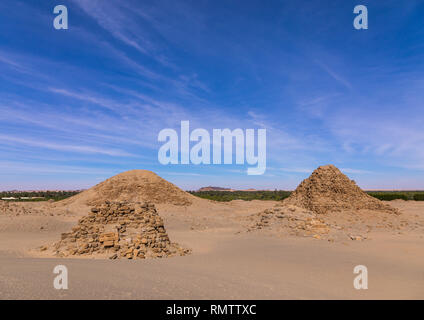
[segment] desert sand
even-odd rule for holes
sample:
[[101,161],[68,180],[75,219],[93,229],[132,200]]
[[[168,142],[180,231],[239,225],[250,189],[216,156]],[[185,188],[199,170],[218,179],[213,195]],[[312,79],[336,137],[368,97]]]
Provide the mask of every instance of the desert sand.
[[[356,200],[364,199],[359,190],[336,174],[335,180],[347,183],[348,187],[337,187],[337,209],[323,213],[321,205],[315,212],[308,202],[304,207],[298,191],[294,197],[283,202],[267,201],[232,201],[228,203],[219,203],[194,197],[163,181],[150,184],[156,177],[147,173],[134,172],[123,175],[124,179],[131,179],[130,188],[122,187],[120,178],[116,183],[121,187],[116,190],[110,182],[59,203],[13,203],[0,205],[0,299],[424,299],[424,202],[406,201],[399,200],[381,203],[370,200],[373,210],[366,207],[345,207],[343,191],[356,189]],[[191,254],[157,259],[109,259],[88,254],[78,254],[61,257],[55,254],[54,245],[84,217],[90,214],[92,206],[104,200],[125,201],[131,200],[133,191],[137,194],[137,201],[148,200],[139,184],[149,183],[149,192],[153,192],[156,207],[171,241],[191,250]],[[57,290],[53,288],[54,268],[58,265],[66,265],[69,273],[69,290]],[[353,286],[355,265],[365,265],[368,269],[369,290],[356,290]],[[308,184],[310,180],[300,184],[300,189],[307,187],[312,198],[316,196],[316,190]],[[318,189],[327,193],[325,182]],[[134,175],[143,178],[134,184]],[[166,196],[165,192],[171,192],[173,196]],[[45,246],[48,250],[39,250]]]

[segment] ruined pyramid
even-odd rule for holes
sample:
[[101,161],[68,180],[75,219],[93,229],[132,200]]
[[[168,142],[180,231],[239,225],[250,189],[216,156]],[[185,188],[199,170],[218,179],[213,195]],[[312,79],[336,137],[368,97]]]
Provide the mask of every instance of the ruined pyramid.
[[351,239],[352,240],[363,240],[368,238],[368,233],[375,228],[379,230],[398,230],[403,223],[398,217],[399,211],[379,200],[370,196],[359,188],[353,180],[351,180],[333,165],[326,165],[316,169],[309,178],[305,179],[289,197],[274,207],[247,217],[247,232],[261,230],[281,236],[288,235],[306,237],[312,237],[316,239],[324,239],[330,241]]
[[292,205],[309,210],[318,214],[323,214],[330,212],[345,210],[363,210],[381,211],[393,213],[397,213],[397,210],[377,199],[369,195],[363,191],[356,185],[355,181],[351,180],[333,165],[326,165],[318,168],[313,172],[309,178],[305,179],[289,197],[283,201],[283,205]]
[[[60,257],[77,256],[90,256],[107,257],[111,259],[117,259],[121,258],[132,259],[159,258],[187,254],[191,251],[181,247],[177,244],[171,242],[166,232],[162,218],[158,214],[154,205],[149,203],[112,202],[107,201],[102,204],[92,207],[90,214],[81,218],[71,232],[62,234],[61,240],[52,246],[53,253]],[[47,250],[48,246],[41,249]]]
[[148,201],[157,204],[190,205],[195,197],[182,190],[173,184],[163,179],[151,171],[145,170],[132,170],[116,175],[77,195],[59,202],[65,206],[72,204],[93,205],[98,205],[108,201],[129,201],[133,202],[142,201]]

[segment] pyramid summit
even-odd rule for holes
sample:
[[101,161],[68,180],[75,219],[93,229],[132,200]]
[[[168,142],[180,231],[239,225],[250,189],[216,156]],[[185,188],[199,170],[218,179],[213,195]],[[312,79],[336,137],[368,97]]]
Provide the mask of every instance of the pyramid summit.
[[190,205],[195,197],[182,190],[173,184],[160,177],[153,172],[146,170],[131,170],[114,176],[79,194],[61,202],[65,205],[79,203],[86,205],[97,205],[107,201],[124,201],[141,202],[146,201],[157,204]]
[[371,210],[397,213],[397,210],[377,199],[365,193],[362,189],[358,187],[355,181],[351,180],[336,167],[333,165],[326,165],[318,168],[311,174],[309,178],[305,179],[288,198],[284,200],[284,204],[293,205],[310,210],[316,213],[321,214],[333,211],[350,210]]

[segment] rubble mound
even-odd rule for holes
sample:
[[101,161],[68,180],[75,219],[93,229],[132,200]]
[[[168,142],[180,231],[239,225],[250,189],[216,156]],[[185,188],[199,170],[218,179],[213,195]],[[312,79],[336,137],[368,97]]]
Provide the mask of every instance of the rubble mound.
[[16,211],[16,206],[15,206],[7,201],[0,200],[0,213],[2,214],[6,214],[6,215]]
[[42,212],[44,211],[37,208],[33,208],[31,203],[19,202],[14,202],[4,201],[0,200],[0,215],[11,216],[32,215],[46,215],[46,213]]
[[331,230],[330,226],[319,216],[316,214],[307,210],[292,205],[286,206],[278,205],[274,207],[252,215],[248,218],[251,222],[248,231],[264,229],[273,229],[283,234],[299,236],[310,236],[319,239],[328,237]]
[[132,170],[114,176],[83,192],[61,202],[62,206],[77,203],[91,206],[100,204],[106,201],[123,201],[140,202],[147,201],[157,204],[190,205],[194,197],[171,183],[163,179],[151,171],[143,170]]
[[[162,218],[158,214],[154,205],[146,202],[129,203],[124,201],[116,202],[107,201],[102,204],[93,207],[90,214],[80,219],[77,225],[68,233],[63,233],[60,241],[53,245],[54,254],[61,257],[85,255],[97,255],[114,259],[122,258],[131,259],[160,258],[172,256],[180,256],[188,254],[190,250],[182,248],[177,244],[171,242],[166,232]],[[48,250],[44,246],[41,251]]]
[[305,179],[289,197],[282,202],[286,205],[292,205],[312,211],[319,214],[323,214],[334,211],[349,210],[364,210],[381,211],[393,213],[399,213],[396,209],[367,194],[356,185],[355,181],[351,180],[333,165],[328,165],[319,167],[313,172],[309,178]]
[[420,226],[419,224],[413,225],[398,215],[383,211],[378,212],[369,210],[360,210],[358,211],[348,210],[340,212],[331,211],[326,214],[321,214],[296,206],[281,203],[273,207],[247,217],[247,232],[263,232],[267,235],[282,237],[290,236],[303,237],[311,237],[316,239],[327,240],[331,242],[335,241],[356,240],[366,240],[371,238],[374,232],[390,232],[394,234],[399,234]]

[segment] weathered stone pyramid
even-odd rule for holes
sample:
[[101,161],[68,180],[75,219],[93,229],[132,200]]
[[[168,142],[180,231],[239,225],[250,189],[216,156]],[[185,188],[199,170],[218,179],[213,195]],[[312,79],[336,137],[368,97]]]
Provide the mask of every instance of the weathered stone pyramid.
[[355,181],[351,180],[333,165],[326,165],[318,168],[313,172],[309,178],[305,179],[289,197],[282,202],[286,205],[292,205],[310,210],[318,214],[322,214],[333,211],[350,210],[362,210],[360,209],[397,213],[396,209],[367,194],[356,185]]
[[123,258],[132,259],[159,258],[178,255],[184,255],[189,254],[190,250],[185,249],[174,243],[171,243],[164,226],[163,220],[158,214],[153,204],[147,203],[113,202],[107,201],[100,205],[93,207],[90,214],[80,219],[77,226],[74,227],[70,233],[63,233],[61,241],[53,245],[55,254],[62,257],[78,255],[96,255],[111,258],[109,259]]
[[151,202],[157,204],[190,205],[195,198],[194,196],[182,190],[173,184],[163,179],[153,172],[146,170],[131,170],[114,176],[100,183],[95,186],[72,197],[61,201],[57,204],[65,206],[73,204],[80,205],[98,205],[107,201],[128,201]]

